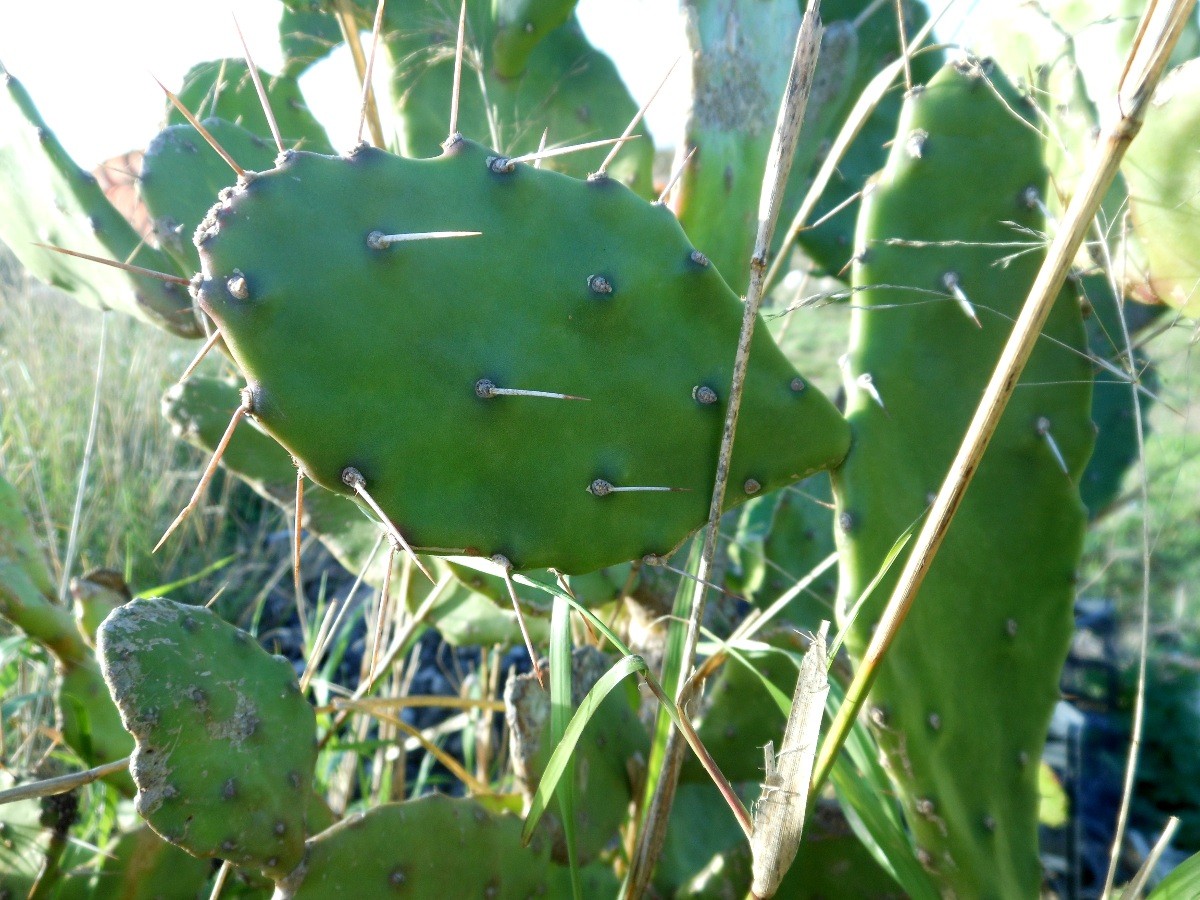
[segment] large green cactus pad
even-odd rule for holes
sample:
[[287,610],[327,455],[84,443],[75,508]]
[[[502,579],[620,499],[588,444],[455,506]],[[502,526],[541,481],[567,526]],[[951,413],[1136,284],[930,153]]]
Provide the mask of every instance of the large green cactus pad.
[[[1076,484],[1092,446],[1091,377],[1079,304],[1073,292],[1064,290],[907,619],[882,664],[871,698],[874,721],[920,849],[920,859],[950,894],[982,898],[1036,896],[1042,879],[1037,849],[1037,767],[1072,629],[1074,578],[1085,522]],[[867,586],[902,532],[920,517],[943,479],[1044,255],[1036,245],[1000,266],[1015,242],[1046,228],[1035,201],[1047,184],[1039,138],[1027,103],[993,67],[948,65],[925,88],[907,99],[888,163],[863,202],[853,279],[856,295],[846,376],[854,448],[834,477],[842,571],[839,599],[843,612]],[[881,583],[851,628],[846,646],[860,657],[895,582],[898,565]],[[967,315],[952,285],[973,304],[979,326]]]
[[314,712],[301,695],[290,663],[263,651],[248,634],[221,620],[213,611],[160,599],[137,600],[115,611],[101,627],[98,642],[105,677],[126,726],[138,742],[130,765],[138,790],[136,808],[158,834],[196,856],[221,858],[277,876],[290,872],[303,854],[306,810],[309,802],[316,754]]
[[[508,172],[492,171],[487,150],[463,140],[437,160],[408,160],[364,147],[346,159],[295,153],[225,196],[198,233],[204,276],[195,291],[249,382],[256,420],[324,487],[350,495],[342,474],[351,466],[363,475],[368,490],[413,546],[439,552],[502,554],[518,569],[553,567],[572,575],[650,554],[667,555],[706,519],[742,308],[716,271],[688,243],[673,215],[608,178],[583,181],[521,165]],[[796,373],[760,325],[747,378],[730,475],[729,505],[832,464],[845,454],[849,433],[831,404]],[[482,232],[480,236],[410,242],[372,250],[370,234],[447,230]],[[588,401],[488,395],[487,381],[503,389],[563,392]],[[672,488],[672,491],[609,492],[605,486]]]
[[115,309],[187,337],[200,334],[185,290],[180,286],[59,254],[34,244],[48,244],[176,275],[181,274],[164,253],[144,244],[141,237],[108,200],[94,178],[76,165],[41,117],[23,85],[0,65],[0,226],[0,236],[34,276],[72,295],[80,304],[98,309]]
[[335,900],[339,898],[396,897],[411,900],[442,900],[449,897],[481,897],[498,900],[517,900],[545,894],[548,860],[547,846],[537,839],[527,849],[520,846],[521,821],[514,817],[492,813],[475,800],[431,795],[402,803],[382,805],[345,820],[310,840],[302,864],[280,884],[275,896],[281,900]]

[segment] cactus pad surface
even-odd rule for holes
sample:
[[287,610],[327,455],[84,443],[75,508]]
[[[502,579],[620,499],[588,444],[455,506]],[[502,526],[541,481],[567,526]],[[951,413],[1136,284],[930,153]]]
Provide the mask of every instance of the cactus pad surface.
[[521,821],[515,817],[492,813],[475,800],[431,795],[416,800],[380,806],[342,821],[309,841],[303,863],[278,885],[277,900],[331,900],[370,897],[397,897],[409,900],[442,900],[449,897],[481,897],[498,900],[519,900],[544,894],[548,863],[546,846],[536,839],[527,849],[520,846]]
[[277,876],[290,872],[302,855],[316,753],[314,712],[301,695],[290,663],[263,651],[248,634],[223,621],[210,610],[157,599],[137,600],[115,611],[99,629],[99,646],[105,678],[127,729],[138,741],[130,767],[138,788],[136,809],[161,836],[196,856],[221,858]]
[[[1092,447],[1091,374],[1078,298],[1066,289],[1051,312],[1043,334],[908,617],[888,652],[868,702],[924,864],[947,894],[982,898],[1036,896],[1041,882],[1037,837],[1037,768],[1073,626],[1074,579],[1085,526],[1077,483]],[[1023,235],[1042,232],[1046,225],[1033,199],[1045,191],[1046,173],[1029,106],[996,68],[984,64],[945,67],[924,89],[908,97],[887,165],[864,200],[853,279],[857,290],[846,379],[854,448],[833,479],[842,567],[841,616],[867,586],[901,533],[922,515],[947,471],[1042,259],[1040,244],[1000,265]],[[899,565],[885,577],[853,624],[846,646],[861,655],[899,571]]]
[[[224,196],[196,235],[204,270],[194,295],[218,326],[252,393],[254,418],[324,487],[351,496],[342,476],[351,467],[361,473],[374,499],[414,547],[434,552],[503,555],[519,570],[552,567],[576,575],[649,554],[666,556],[705,521],[742,306],[703,256],[693,250],[670,211],[647,203],[610,178],[584,181],[518,164],[507,172],[485,148],[462,140],[439,159],[409,160],[364,147],[346,159],[294,153]],[[845,424],[829,402],[801,378],[769,339],[758,338],[751,358],[732,463],[728,505],[789,483],[841,459],[849,441]],[[372,233],[479,231],[480,236],[370,246]],[[554,391],[588,401],[492,395],[488,383],[504,389]]]

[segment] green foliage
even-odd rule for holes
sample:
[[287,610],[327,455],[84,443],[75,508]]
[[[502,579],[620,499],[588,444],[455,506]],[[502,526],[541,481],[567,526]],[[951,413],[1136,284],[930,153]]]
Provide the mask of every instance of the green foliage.
[[[611,843],[626,818],[649,753],[649,737],[636,712],[637,693],[625,686],[610,693],[596,710],[583,733],[572,758],[575,776],[574,795],[577,812],[574,824],[576,864],[584,867]],[[532,674],[510,679],[505,690],[506,718],[513,744],[515,769],[527,798],[537,789],[553,748],[550,730],[550,698]],[[594,648],[582,647],[572,653],[571,708],[575,709],[613,662]],[[552,806],[543,817],[536,833],[550,842],[552,858],[564,866],[568,861],[562,818]]]
[[1190,857],[1181,864],[1150,893],[1150,900],[1189,900],[1200,892],[1200,853]]
[[25,266],[42,280],[71,294],[81,303],[97,309],[116,309],[186,337],[199,332],[187,294],[180,286],[98,265],[35,246],[47,244],[172,274],[180,274],[164,253],[144,244],[140,236],[107,199],[93,176],[77,167],[43,120],[22,84],[0,65],[0,198],[5,212],[0,218],[0,235]]
[[[55,697],[64,741],[90,766],[110,762],[129,754],[132,746],[129,736],[122,728],[118,713],[107,692],[91,649],[71,613],[57,603],[54,587],[15,489],[0,476],[0,617],[15,625],[53,654],[58,675]],[[111,780],[124,790],[130,787],[129,778],[119,773]]]
[[[1200,674],[1190,664],[1200,643],[1193,633],[1165,637],[1161,646],[1152,653],[1147,666],[1145,721],[1132,813],[1135,823],[1149,833],[1160,833],[1168,815],[1177,816],[1181,822],[1171,847],[1194,852],[1200,849],[1200,761],[1195,748],[1200,745],[1200,712],[1196,709],[1200,696]],[[1131,666],[1124,677],[1127,706],[1131,708],[1138,668]]]

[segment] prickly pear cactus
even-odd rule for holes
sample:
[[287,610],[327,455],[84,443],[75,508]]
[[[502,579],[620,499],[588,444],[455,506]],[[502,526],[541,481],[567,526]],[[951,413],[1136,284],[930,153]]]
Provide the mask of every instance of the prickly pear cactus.
[[[744,655],[758,673],[751,672],[741,661],[729,659],[710,683],[697,729],[698,734],[727,778],[735,782],[752,782],[764,778],[762,748],[768,741],[778,741],[787,719],[772,701],[763,683],[765,678],[786,694],[795,688],[797,671],[794,663],[781,652],[765,651]],[[697,760],[689,756],[681,772],[681,781],[704,782],[709,778]]]
[[501,78],[512,78],[522,74],[535,46],[552,31],[566,23],[574,12],[578,0],[494,0],[493,11],[495,33],[491,43],[495,70]]
[[[926,4],[911,0],[882,5],[868,0],[824,0],[820,10],[826,29],[814,84],[814,98],[822,98],[812,117],[807,115],[796,160],[787,188],[783,210],[797,209],[832,141],[847,120],[854,104],[872,79],[901,53],[904,43],[922,28],[930,16]],[[818,269],[832,276],[843,271],[854,251],[854,232],[858,207],[853,198],[886,160],[888,142],[894,137],[903,92],[898,86],[886,93],[864,124],[837,168],[810,218],[809,227],[800,232],[796,242]],[[925,83],[937,71],[945,55],[943,50],[927,46],[910,61],[909,69],[914,84]],[[783,238],[783,227],[776,231],[776,245]],[[903,14],[904,39],[897,12]]]
[[[1024,375],[929,574],[883,664],[869,700],[877,732],[918,844],[920,859],[950,895],[976,897],[1037,896],[1041,880],[1037,838],[1037,768],[1072,628],[1075,571],[1082,545],[1084,513],[1076,485],[1091,448],[1091,378],[1078,299],[1068,290],[1059,299]],[[833,476],[843,577],[839,597],[842,616],[870,581],[900,534],[920,517],[942,480],[1043,257],[1035,248],[997,266],[1015,239],[1046,229],[1035,200],[1045,191],[1046,173],[1028,102],[989,64],[946,66],[925,88],[908,96],[888,162],[864,200],[852,283],[858,290],[845,378],[854,449]],[[861,655],[900,566],[882,582],[852,626],[846,646]]]
[[[454,566],[462,574],[426,614],[425,621],[436,628],[451,645],[485,645],[521,642],[520,629],[504,586],[476,571]],[[379,527],[345,499],[315,484],[305,487],[303,527],[317,538],[349,572],[362,573],[365,584],[381,588],[388,552],[376,552],[373,562],[368,563],[381,535]],[[162,404],[163,413],[179,437],[212,454],[241,398],[237,386],[225,378],[194,376],[168,390]],[[256,493],[278,505],[294,509],[296,470],[286,450],[252,426],[235,432],[220,460],[223,467],[245,481]],[[416,612],[432,587],[422,579],[411,579],[404,600],[410,612]],[[530,617],[541,608],[533,604],[524,607],[532,640],[539,645],[548,637],[548,619]],[[522,600],[535,592],[537,604],[546,595],[522,587]],[[447,563],[424,560],[429,568],[449,567]],[[487,596],[477,591],[477,584],[490,587]],[[598,576],[584,576],[589,585]]]
[[[565,582],[576,600],[592,609],[619,600],[623,590],[630,581],[632,565],[627,563],[604,568],[592,573],[565,578]],[[501,605],[511,605],[511,598],[504,578],[456,563],[449,563],[448,567],[463,584]],[[542,590],[522,584],[514,584],[514,589],[521,605],[538,615],[550,615],[549,594]],[[530,580],[554,588],[558,584],[555,575],[547,570],[525,573]]]
[[[239,388],[229,379],[195,375],[182,384],[173,385],[164,396],[161,409],[176,435],[210,454],[214,452],[240,399]],[[305,489],[303,527],[316,535],[340,563],[351,572],[362,572],[380,536],[379,528],[355,507],[323,488],[309,484]],[[261,496],[287,509],[295,503],[296,469],[288,453],[269,437],[256,429],[243,427],[236,431],[221,458],[223,467],[238,476]],[[364,581],[377,587],[382,584],[387,553],[378,553],[374,562],[365,570]]]
[[416,900],[441,900],[448,897],[524,898],[545,893],[549,848],[537,838],[527,849],[520,846],[521,822],[515,817],[493,813],[475,800],[431,795],[416,800],[379,806],[349,818],[309,840],[302,863],[277,886],[276,900],[330,900],[369,897],[399,896]]
[[[161,247],[189,272],[199,269],[199,258],[192,239],[196,228],[204,218],[216,195],[230,181],[231,171],[229,165],[190,124],[171,125],[158,134],[146,149],[139,181],[140,194],[150,215],[155,234]],[[248,169],[265,169],[272,165],[276,150],[269,137],[258,136],[239,126],[220,119],[208,118],[202,124],[226,151],[242,166]]]
[[195,900],[208,895],[207,884],[211,874],[211,866],[207,861],[194,858],[173,845],[164,841],[148,827],[143,826],[122,835],[106,848],[100,865],[94,875],[73,878],[66,886],[68,895],[95,900]]
[[[550,147],[614,138],[621,134],[638,109],[610,59],[591,45],[574,15],[540,36],[515,78],[502,75],[514,65],[501,36],[499,57],[493,56],[498,22],[493,4],[487,0],[467,0],[466,58],[461,87],[458,131],[479,140],[489,135],[498,150],[510,156],[537,151],[544,130]],[[452,90],[459,4],[391,3],[385,13],[384,45],[393,63],[392,91],[401,128],[401,149],[407,156],[433,156],[448,136],[447,118]],[[623,148],[610,168],[610,175],[644,196],[650,195],[654,149],[643,125],[637,139]],[[611,148],[603,147],[546,160],[544,167],[581,177],[597,170]],[[369,12],[362,23],[369,28]],[[365,4],[372,13],[375,3]]]
[[783,90],[786,83],[802,10],[795,0],[772,0],[748,4],[730,0],[689,0],[681,5],[691,49],[693,100],[678,157],[695,152],[683,173],[674,202],[687,235],[710,257],[736,290],[744,290],[749,274],[763,176]]
[[[272,131],[247,63],[240,59],[227,58],[203,62],[191,67],[177,95],[188,110],[199,118],[217,118],[238,126],[259,137],[272,138]],[[284,146],[328,154],[333,151],[325,130],[308,109],[295,77],[289,74],[273,75],[260,69],[258,73]],[[172,103],[165,109],[168,126],[187,125],[187,120]]]
[[97,630],[104,619],[114,610],[132,599],[132,594],[121,573],[106,569],[93,569],[78,577],[71,579],[69,586],[77,628],[85,641],[94,648]]
[[104,267],[36,246],[40,244],[53,245],[170,274],[182,275],[163,252],[144,244],[140,236],[105,197],[95,178],[74,163],[41,117],[24,87],[0,64],[0,208],[0,236],[34,276],[73,295],[81,304],[99,309],[115,309],[187,337],[201,333],[183,286]]
[[[1097,366],[1094,378],[1092,416],[1097,432],[1095,448],[1080,482],[1081,497],[1092,520],[1104,514],[1121,496],[1127,473],[1139,456],[1133,393],[1127,378],[1120,377],[1108,368]],[[1136,344],[1136,334],[1167,312],[1167,307],[1128,303],[1119,306],[1108,279],[1100,274],[1080,278],[1079,289],[1091,313],[1087,321],[1089,348],[1094,357],[1105,360],[1119,371],[1125,364],[1127,349],[1124,337],[1126,328]],[[1136,401],[1141,409],[1144,435],[1149,431],[1148,414],[1159,385],[1157,369],[1143,350],[1135,346],[1132,363],[1141,387]]]
[[302,856],[316,754],[314,711],[301,696],[291,664],[262,650],[248,634],[221,620],[211,610],[160,599],[137,600],[115,611],[99,629],[99,646],[105,678],[126,727],[138,741],[130,767],[138,789],[136,808],[157,833],[196,856],[218,858],[259,869],[276,878],[291,871]]
[[[348,496],[365,489],[413,547],[439,553],[503,555],[518,569],[553,567],[574,575],[650,554],[668,556],[707,516],[711,483],[741,314],[740,303],[703,256],[690,246],[669,210],[648,204],[609,178],[582,181],[523,165],[509,165],[465,139],[435,160],[408,160],[365,147],[344,159],[296,153],[232,191],[212,212],[197,236],[204,270],[194,296],[217,325],[250,386],[254,419],[298,460],[312,481]],[[759,338],[751,358],[731,472],[730,505],[834,463],[845,454],[849,434],[832,405],[800,377],[770,340]],[[449,230],[482,232],[476,236],[392,243],[387,234]],[[587,400],[507,395],[510,390],[559,392]]]

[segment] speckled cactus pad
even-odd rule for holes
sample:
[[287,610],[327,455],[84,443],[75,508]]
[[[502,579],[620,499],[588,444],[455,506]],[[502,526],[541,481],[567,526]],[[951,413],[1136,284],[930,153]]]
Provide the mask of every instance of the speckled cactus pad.
[[[346,159],[293,152],[272,169],[227,192],[196,235],[204,272],[193,293],[217,325],[249,384],[258,425],[283,445],[317,484],[350,496],[342,477],[348,466],[361,472],[371,494],[413,546],[433,552],[503,555],[518,569],[552,567],[574,575],[650,554],[667,555],[706,520],[742,306],[707,260],[691,247],[673,215],[607,178],[585,181],[519,164],[507,171],[481,146],[462,140],[439,158],[413,161],[364,147]],[[833,464],[846,453],[849,431],[831,404],[797,374],[760,325],[746,381],[727,502],[731,505]],[[371,234],[478,230],[479,236],[407,242],[373,250]],[[587,401],[490,395],[485,383],[504,389],[562,392]],[[608,492],[605,486],[661,488],[657,491]]]
[[[1040,885],[1037,768],[1073,627],[1074,583],[1086,522],[1076,486],[1094,442],[1090,412],[1091,374],[1079,301],[1070,288],[1060,295],[938,554],[887,654],[870,695],[871,715],[925,866],[946,897],[1036,897]],[[999,69],[986,65],[947,66],[921,91],[908,95],[887,165],[863,200],[852,283],[856,290],[846,374],[848,415],[854,431],[854,448],[833,478],[841,568],[838,601],[842,618],[873,579],[899,536],[922,516],[942,481],[1044,257],[1037,244],[1007,260],[1013,245],[1048,227],[1036,201],[1048,188],[1034,111]],[[882,581],[849,629],[846,647],[859,660],[901,569],[898,564]]]
[[473,799],[429,795],[416,800],[378,806],[363,814],[352,816],[310,840],[302,864],[277,886],[276,900],[327,900],[394,897],[409,900],[444,900],[448,898],[486,898],[490,900],[520,900],[547,895],[548,848],[537,838],[528,848],[520,846],[521,821],[513,816],[493,813]]
[[303,854],[305,819],[316,757],[314,712],[301,695],[290,663],[263,651],[249,635],[222,620],[210,610],[157,599],[137,600],[115,611],[101,626],[98,643],[104,674],[125,726],[138,742],[130,766],[138,789],[136,809],[161,836],[196,856],[221,858],[278,876],[291,870]]

